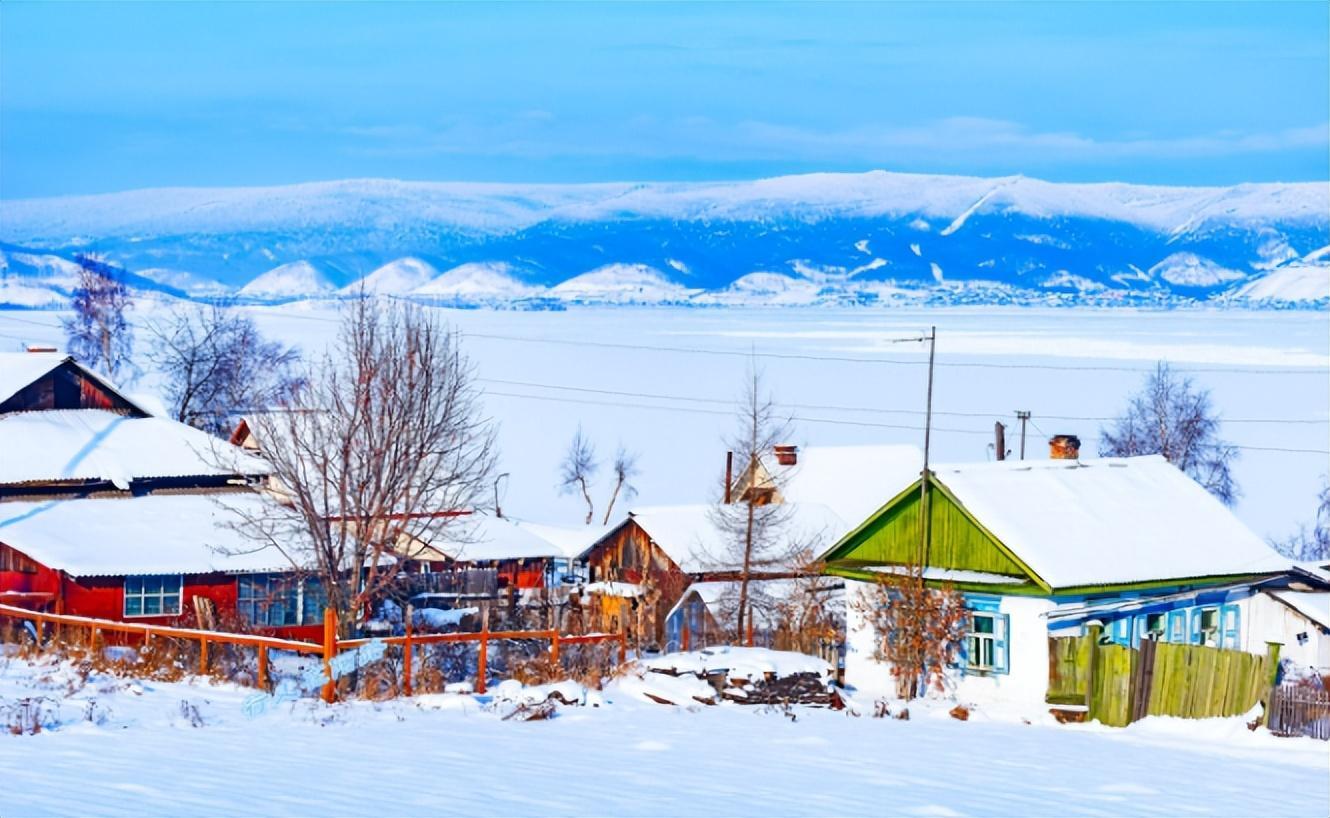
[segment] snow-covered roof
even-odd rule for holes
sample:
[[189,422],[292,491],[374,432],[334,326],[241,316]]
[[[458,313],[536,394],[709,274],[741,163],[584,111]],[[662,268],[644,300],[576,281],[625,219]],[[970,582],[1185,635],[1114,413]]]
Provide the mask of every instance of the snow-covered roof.
[[[643,507],[632,510],[631,517],[662,550],[686,573],[733,570],[738,568],[732,553],[732,538],[718,526],[715,514],[718,507],[712,504]],[[783,543],[794,542],[805,544],[816,553],[832,542],[847,528],[846,522],[827,506],[810,503],[787,503],[783,507],[790,517],[777,534]]]
[[34,352],[30,353],[18,352],[0,353],[0,402],[4,402],[20,391],[63,363],[70,356],[60,353]]
[[[878,509],[886,499],[893,497],[919,478],[922,468],[922,450],[912,445],[851,445],[847,446],[811,446],[798,449],[796,465],[780,466],[773,457],[764,460],[764,465],[777,481],[782,495],[788,502],[821,504],[831,508],[851,526],[856,525]],[[846,532],[838,531],[836,537]]]
[[1159,455],[1091,460],[1006,461],[960,465],[939,465],[932,470],[938,482],[991,533],[1053,588],[1227,575],[1273,573],[1288,570],[1293,563],[1276,553],[1215,497]]
[[563,553],[560,555],[573,559],[581,557],[598,541],[614,527],[612,526],[562,526],[524,521],[516,521],[518,527],[554,545]]
[[512,520],[477,513],[458,518],[457,524],[444,530],[442,539],[429,543],[430,547],[455,560],[470,562],[523,559],[563,558],[565,554],[561,547],[533,533]]
[[1287,590],[1271,591],[1271,594],[1310,620],[1330,631],[1330,592],[1302,592]]
[[150,417],[138,418],[98,409],[80,409],[11,413],[0,416],[0,485],[63,480],[106,480],[125,490],[133,479],[167,477],[265,474],[270,470],[268,464],[219,439],[170,419]]
[[150,414],[101,375],[79,363],[70,355],[59,352],[27,352],[9,353],[0,353],[0,404],[66,362],[71,362],[90,378],[102,385],[105,389],[118,395],[128,403],[146,414]]
[[226,524],[240,520],[237,511],[260,511],[260,505],[272,502],[257,493],[163,494],[134,497],[0,502],[0,541],[48,567],[63,570],[75,576],[265,571],[291,569],[290,563],[274,549],[253,550],[257,544]]

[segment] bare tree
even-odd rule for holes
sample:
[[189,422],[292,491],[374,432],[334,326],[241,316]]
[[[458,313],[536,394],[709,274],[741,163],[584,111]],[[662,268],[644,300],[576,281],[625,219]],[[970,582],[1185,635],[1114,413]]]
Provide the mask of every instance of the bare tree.
[[287,403],[301,385],[299,350],[263,338],[252,320],[226,304],[215,304],[204,307],[187,307],[173,311],[167,319],[148,323],[146,329],[152,341],[147,358],[165,376],[164,390],[170,409],[177,420],[221,436],[228,431],[238,413]]
[[132,380],[137,374],[132,364],[133,332],[125,314],[133,306],[120,270],[90,255],[79,255],[76,259],[79,265],[78,281],[72,294],[73,317],[62,322],[67,339],[67,351],[86,365],[104,372],[114,379]]
[[272,467],[281,503],[268,504],[272,510],[243,517],[237,526],[259,546],[278,549],[297,567],[320,577],[330,606],[341,614],[344,630],[362,618],[371,602],[395,580],[400,562],[421,556],[432,542],[465,540],[467,529],[465,514],[488,497],[494,454],[494,425],[483,413],[473,367],[463,353],[457,336],[419,307],[360,299],[345,307],[338,341],[307,373],[304,386],[286,410],[251,415],[251,427]]
[[784,541],[782,535],[791,515],[790,507],[770,501],[779,490],[779,479],[775,474],[763,472],[762,457],[771,453],[775,446],[788,438],[791,430],[790,419],[781,417],[771,396],[764,386],[762,371],[754,364],[750,365],[743,392],[736,410],[737,428],[728,443],[736,462],[744,465],[748,489],[732,503],[717,504],[711,512],[712,522],[728,543],[723,557],[731,568],[737,565],[736,578],[735,620],[737,637],[742,638],[750,611],[750,584],[755,573],[764,573],[778,568],[788,570],[794,548]]
[[948,668],[962,652],[970,614],[965,607],[963,597],[951,587],[930,588],[922,580],[922,572],[915,566],[906,566],[902,574],[884,574],[850,603],[876,635],[873,657],[876,661],[888,663],[900,697],[909,700],[922,695],[930,689],[942,689]]
[[1305,525],[1294,535],[1286,540],[1271,543],[1279,552],[1293,559],[1303,561],[1317,561],[1330,559],[1330,482],[1324,482],[1318,497],[1318,506],[1315,518],[1310,530]]
[[561,463],[561,493],[569,493],[575,490],[579,490],[587,506],[585,524],[590,525],[594,517],[594,505],[590,490],[590,483],[599,468],[599,463],[596,459],[593,444],[585,437],[580,424]]
[[1100,455],[1116,457],[1159,454],[1190,476],[1227,505],[1233,505],[1241,494],[1232,476],[1231,467],[1238,457],[1238,449],[1219,437],[1220,421],[1212,406],[1208,390],[1198,389],[1190,378],[1179,376],[1162,361],[1145,382],[1140,392],[1132,396],[1125,412],[1108,427],[1101,429]]
[[638,455],[629,451],[621,444],[616,453],[612,466],[614,483],[601,525],[608,525],[616,502],[621,493],[626,501],[631,501],[638,493],[631,481],[640,473],[637,463]]

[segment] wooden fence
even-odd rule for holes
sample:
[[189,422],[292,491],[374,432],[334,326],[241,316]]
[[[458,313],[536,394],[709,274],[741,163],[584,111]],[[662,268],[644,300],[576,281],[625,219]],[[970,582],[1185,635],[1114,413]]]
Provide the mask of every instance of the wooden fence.
[[1330,692],[1303,686],[1279,685],[1272,690],[1269,703],[1267,726],[1275,734],[1288,736],[1306,736],[1322,740],[1330,740]]
[[[488,647],[492,640],[546,640],[550,642],[549,655],[552,662],[559,663],[561,646],[611,642],[617,643],[619,663],[626,661],[627,639],[624,632],[575,635],[562,635],[556,630],[489,631],[487,611],[482,617],[482,631],[473,633],[413,634],[409,616],[405,635],[378,639],[365,638],[341,639],[337,637],[337,619],[334,610],[325,609],[322,644],[254,635],[143,624],[46,613],[0,604],[0,617],[29,621],[61,628],[88,629],[90,646],[96,646],[104,633],[121,633],[133,635],[149,641],[155,638],[171,638],[199,642],[199,674],[207,674],[209,666],[209,645],[225,644],[257,648],[258,670],[255,685],[265,689],[269,687],[269,650],[281,650],[322,656],[325,678],[333,679],[332,661],[339,651],[356,648],[374,641],[401,646],[403,653],[402,692],[412,696],[413,648],[429,644],[477,642],[480,646],[475,692],[484,693],[486,689]],[[332,701],[336,696],[335,685],[330,681],[322,689],[324,701]]]
[[1193,718],[1241,715],[1251,709],[1267,692],[1276,658],[1212,647],[1144,641],[1139,649],[1118,645],[1097,645],[1097,632],[1082,637],[1050,638],[1048,702],[1055,705],[1084,705],[1090,718],[1111,726],[1125,726],[1149,714]]

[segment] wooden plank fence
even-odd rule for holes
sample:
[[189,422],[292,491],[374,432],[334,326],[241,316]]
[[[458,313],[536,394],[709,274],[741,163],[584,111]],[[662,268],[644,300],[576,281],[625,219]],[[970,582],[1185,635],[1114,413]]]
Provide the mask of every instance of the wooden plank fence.
[[1330,692],[1303,686],[1279,685],[1272,690],[1269,705],[1267,724],[1272,733],[1288,736],[1304,736],[1330,741]]
[[1048,703],[1055,705],[1085,703],[1089,718],[1110,726],[1125,726],[1148,715],[1200,718],[1240,715],[1249,711],[1269,691],[1270,671],[1277,658],[1212,647],[1146,641],[1137,649],[1115,644],[1097,645],[1097,633],[1076,637],[1050,638]]

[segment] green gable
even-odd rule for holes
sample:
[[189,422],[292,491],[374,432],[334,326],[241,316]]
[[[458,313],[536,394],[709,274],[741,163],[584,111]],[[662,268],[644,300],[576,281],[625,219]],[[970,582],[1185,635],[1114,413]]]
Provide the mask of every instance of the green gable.
[[[930,480],[928,497],[931,525],[928,551],[923,562],[927,568],[973,571],[1012,577],[1013,583],[1034,583],[1047,589],[1046,585],[1001,543],[987,531],[935,480]],[[905,565],[918,561],[921,540],[919,507],[921,487],[916,483],[889,502],[858,528],[843,538],[824,558],[830,573],[853,573],[870,566]]]

